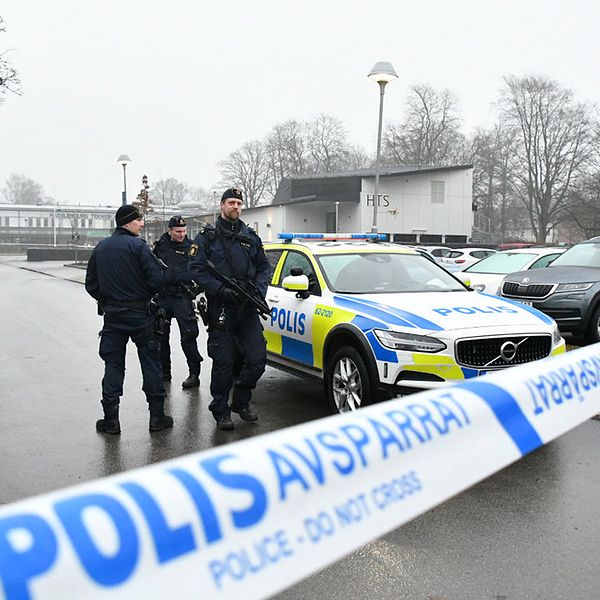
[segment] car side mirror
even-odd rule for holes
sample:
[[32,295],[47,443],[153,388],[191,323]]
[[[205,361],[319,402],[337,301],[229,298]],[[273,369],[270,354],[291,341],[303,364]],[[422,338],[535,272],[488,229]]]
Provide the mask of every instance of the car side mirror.
[[296,297],[304,299],[308,297],[309,281],[307,276],[303,274],[296,275],[292,274],[287,276],[283,279],[282,285],[285,290],[290,291],[296,291]]

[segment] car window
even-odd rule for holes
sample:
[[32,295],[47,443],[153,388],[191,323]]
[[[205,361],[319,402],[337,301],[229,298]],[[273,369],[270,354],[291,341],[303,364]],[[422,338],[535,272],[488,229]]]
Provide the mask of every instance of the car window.
[[477,250],[479,251],[474,251],[470,252],[470,255],[475,258],[484,258],[494,253],[489,251],[481,250]]
[[463,255],[465,253],[461,251],[451,251],[446,255],[444,256],[447,258],[457,258]]
[[501,252],[490,255],[477,263],[465,269],[464,272],[498,274],[506,274],[519,271],[536,255],[533,254]]
[[562,253],[557,253],[553,254],[549,254],[542,257],[535,261],[528,269],[545,268],[557,258]]
[[388,253],[363,253],[324,255],[317,257],[324,275],[333,291],[341,293],[391,293],[445,291],[466,291],[466,289],[441,267],[420,255]]
[[443,257],[447,256],[452,252],[448,249],[442,248],[436,248],[430,252],[430,254],[436,257]]
[[275,275],[275,271],[280,258],[284,250],[277,249],[272,250],[264,250],[272,270],[273,276]]
[[280,280],[280,286],[284,278],[291,274],[291,270],[295,267],[300,267],[303,273],[308,277],[309,283],[309,292],[315,294],[320,295],[321,291],[313,266],[307,256],[299,252],[293,251],[289,251],[285,259],[282,269]]
[[577,266],[600,267],[600,243],[582,243],[574,246],[558,257],[553,262],[551,266]]

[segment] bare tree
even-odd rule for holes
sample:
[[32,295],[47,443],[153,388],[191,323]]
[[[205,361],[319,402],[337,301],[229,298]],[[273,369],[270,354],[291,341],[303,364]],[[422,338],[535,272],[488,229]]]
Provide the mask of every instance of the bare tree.
[[192,202],[201,206],[207,208],[211,207],[212,199],[210,194],[203,187],[199,186],[190,186],[188,189],[186,200]]
[[358,145],[348,146],[345,154],[343,167],[349,169],[359,169],[368,168],[374,164],[374,158],[368,154],[362,146]]
[[490,130],[477,129],[472,142],[473,152],[474,175],[473,182],[473,199],[480,208],[484,221],[493,237],[492,241],[504,242],[510,219],[511,207],[515,205],[516,197],[514,187],[512,183],[511,164],[514,151],[516,133],[509,131],[503,123],[499,122]]
[[455,164],[468,161],[468,152],[465,139],[460,130],[460,118],[457,100],[449,90],[438,91],[427,85],[422,84],[411,87],[407,101],[407,115],[401,124],[389,124],[385,129],[383,137],[383,153],[385,162],[389,164],[438,165]]
[[574,103],[572,92],[552,80],[539,76],[516,77],[510,76],[505,78],[505,86],[501,99],[501,105],[506,124],[517,135],[512,172],[518,196],[528,211],[531,226],[538,242],[544,243],[550,231],[566,217],[565,206],[574,186],[577,175],[581,173],[591,156],[590,111],[586,105]]
[[270,164],[264,142],[255,141],[244,144],[240,149],[233,152],[221,163],[221,172],[224,179],[234,186],[238,187],[243,191],[247,207],[252,208],[264,200],[268,199],[269,170]]
[[573,188],[567,202],[565,209],[570,221],[576,225],[586,238],[589,238],[600,235],[600,172],[596,170],[580,178]]
[[44,192],[42,186],[33,180],[21,174],[11,174],[6,181],[2,193],[7,202],[17,204],[44,204]]
[[[7,92],[11,92],[20,95],[21,91],[20,82],[17,71],[13,68],[11,64],[7,59],[7,51],[0,52],[0,104],[4,103]],[[2,17],[0,17],[0,33],[5,33],[4,21]]]
[[307,154],[307,145],[304,126],[296,120],[288,120],[275,126],[265,140],[265,149],[269,164],[269,192],[274,195],[282,178],[305,173],[308,168],[309,158]]
[[152,200],[156,203],[168,206],[173,206],[178,205],[185,201],[189,190],[188,185],[174,178],[170,177],[166,179],[161,179],[154,183],[151,194]]
[[335,171],[343,168],[348,152],[348,145],[343,125],[339,119],[325,114],[321,114],[307,124],[307,137],[308,151],[311,158],[310,170],[314,173]]

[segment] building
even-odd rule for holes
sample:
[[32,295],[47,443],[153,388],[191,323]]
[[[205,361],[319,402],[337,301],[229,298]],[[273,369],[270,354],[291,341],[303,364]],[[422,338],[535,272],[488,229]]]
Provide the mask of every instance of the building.
[[[59,246],[67,244],[94,245],[101,239],[110,236],[115,227],[115,216],[118,206],[52,205],[28,205],[0,204],[0,250],[7,252],[23,252],[30,246]],[[159,207],[148,214],[146,221],[146,237],[150,243],[166,230],[166,223],[172,215],[180,214],[179,207]],[[193,214],[193,210],[187,209],[186,214]]]
[[[473,223],[472,188],[472,164],[447,167],[383,167],[380,172],[377,224],[379,233],[388,234],[391,240],[407,243],[465,244],[471,239]],[[372,168],[352,171],[286,178],[282,179],[272,204],[244,209],[243,218],[266,241],[275,240],[279,231],[308,232],[371,232],[373,216],[375,172]],[[52,246],[76,243],[80,245],[94,245],[114,230],[114,215],[119,206],[51,205],[26,205],[0,204],[0,248],[4,251],[21,251],[31,245]],[[170,215],[182,214],[188,220],[188,236],[193,238],[204,222],[212,222],[219,208],[209,212],[197,206],[182,207],[152,207],[146,218],[145,237],[150,244],[164,232]]]
[[[471,237],[473,218],[472,193],[472,164],[448,167],[383,167],[380,172],[377,224],[378,232],[388,234],[392,240],[408,243],[467,243]],[[373,216],[375,169],[365,169],[345,172],[287,178],[282,179],[272,204],[244,210],[243,219],[257,230],[265,242],[274,239],[279,231],[308,232],[371,232]]]

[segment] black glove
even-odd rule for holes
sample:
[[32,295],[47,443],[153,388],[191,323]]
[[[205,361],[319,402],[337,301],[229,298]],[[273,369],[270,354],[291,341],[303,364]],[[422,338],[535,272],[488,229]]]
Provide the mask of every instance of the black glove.
[[231,288],[227,286],[223,286],[220,291],[219,294],[220,299],[224,304],[229,305],[234,305],[238,304],[240,300],[237,292]]

